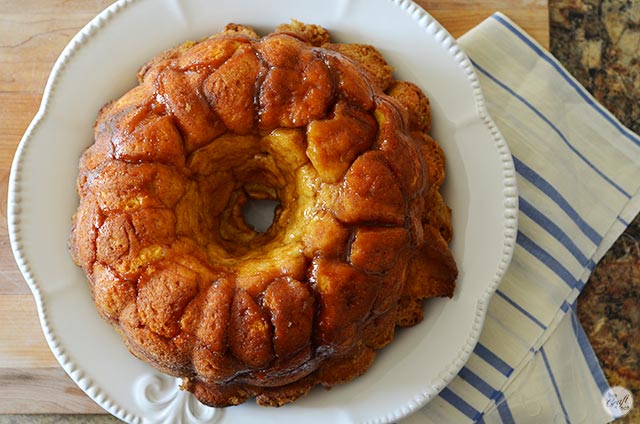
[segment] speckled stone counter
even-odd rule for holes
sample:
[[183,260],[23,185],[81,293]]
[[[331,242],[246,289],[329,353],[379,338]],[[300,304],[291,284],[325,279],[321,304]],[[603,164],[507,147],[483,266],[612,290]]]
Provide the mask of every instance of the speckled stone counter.
[[[578,80],[609,110],[624,124],[636,133],[640,133],[640,0],[550,0],[550,50]],[[633,394],[636,406],[630,414],[617,421],[621,423],[640,423],[640,304],[640,215],[632,223],[596,267],[586,287],[578,300],[578,314],[610,385],[627,387]]]

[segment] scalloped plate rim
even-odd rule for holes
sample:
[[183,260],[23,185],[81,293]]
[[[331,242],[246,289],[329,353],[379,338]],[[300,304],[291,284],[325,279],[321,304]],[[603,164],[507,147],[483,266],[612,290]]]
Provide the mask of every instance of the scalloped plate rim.
[[[127,422],[139,422],[145,419],[128,411],[100,393],[100,388],[95,386],[86,372],[80,369],[68,356],[56,338],[55,330],[50,324],[40,287],[41,281],[34,276],[22,244],[20,223],[21,193],[21,174],[24,156],[38,128],[46,118],[50,101],[55,94],[55,85],[65,66],[82,47],[116,14],[124,12],[129,5],[149,0],[119,0],[96,16],[72,38],[56,61],[47,82],[39,109],[26,131],[18,146],[11,168],[8,195],[7,216],[10,242],[17,263],[35,298],[39,318],[47,341],[56,358],[67,373],[90,397],[111,414]],[[453,379],[470,355],[479,337],[489,301],[504,275],[513,255],[517,225],[518,199],[514,165],[507,144],[488,113],[477,77],[469,60],[459,48],[455,39],[430,15],[411,0],[390,0],[390,2],[414,15],[413,19],[424,29],[431,25],[435,27],[434,33],[441,37],[440,42],[449,45],[455,60],[464,70],[474,93],[478,116],[477,117],[491,134],[502,164],[505,221],[503,239],[503,253],[494,277],[478,300],[474,324],[465,344],[446,368],[433,383],[404,404],[391,411],[385,416],[375,418],[367,422],[389,422],[402,418],[429,402]]]

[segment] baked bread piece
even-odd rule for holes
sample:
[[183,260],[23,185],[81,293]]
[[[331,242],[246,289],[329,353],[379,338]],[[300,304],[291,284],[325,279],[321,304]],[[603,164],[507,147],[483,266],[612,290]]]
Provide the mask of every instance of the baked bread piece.
[[[101,109],[95,125],[95,142],[80,159],[77,189],[80,199],[70,239],[71,254],[88,276],[98,312],[121,332],[131,352],[164,373],[183,378],[183,386],[205,404],[215,406],[236,405],[254,396],[259,404],[278,406],[296,399],[317,385],[331,387],[360,375],[370,367],[378,350],[392,341],[396,326],[411,326],[421,321],[423,298],[453,295],[458,270],[448,246],[452,236],[450,212],[439,191],[445,175],[445,158],[438,144],[430,136],[430,101],[415,84],[394,80],[390,67],[373,46],[332,43],[326,29],[294,21],[261,38],[249,27],[231,23],[220,33],[199,42],[189,42],[156,56],[139,70],[139,85]],[[272,199],[280,202],[272,226],[265,232],[256,231],[243,220],[243,206],[253,199]]]

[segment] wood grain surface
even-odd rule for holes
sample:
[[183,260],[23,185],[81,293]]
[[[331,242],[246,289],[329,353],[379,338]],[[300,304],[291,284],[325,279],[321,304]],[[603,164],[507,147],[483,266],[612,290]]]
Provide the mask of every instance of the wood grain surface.
[[[107,0],[28,0],[24,1],[0,0],[0,213],[2,217],[0,222],[0,356],[0,413],[99,413],[103,410],[85,395],[66,375],[50,352],[39,323],[34,300],[14,261],[9,242],[6,214],[7,208],[7,190],[12,159],[23,134],[37,111],[50,70],[61,51],[74,35],[98,13],[112,2]],[[418,3],[426,9],[457,38],[497,10],[504,12],[545,46],[549,46],[548,10],[547,1],[535,0],[492,0],[482,1],[460,0],[419,0]]]

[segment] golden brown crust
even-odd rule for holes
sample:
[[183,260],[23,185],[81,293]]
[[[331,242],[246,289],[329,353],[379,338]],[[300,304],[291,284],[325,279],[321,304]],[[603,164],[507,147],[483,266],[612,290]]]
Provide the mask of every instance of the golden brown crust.
[[[316,385],[328,387],[348,381],[368,370],[378,350],[392,341],[396,325],[413,325],[421,320],[423,298],[452,295],[458,270],[448,246],[452,236],[450,211],[439,192],[445,173],[443,151],[427,133],[430,125],[429,100],[416,85],[393,80],[390,68],[375,47],[352,44],[333,44],[324,28],[295,21],[260,39],[252,28],[235,24],[202,41],[185,43],[150,60],[139,72],[140,85],[101,109],[94,128],[96,141],[81,157],[77,188],[81,201],[73,222],[70,247],[74,260],[87,273],[98,312],[121,332],[131,352],[163,372],[184,378],[183,387],[207,405],[224,406],[239,404],[254,396],[260,405],[279,406],[305,395]],[[242,208],[250,199],[272,199],[280,202],[273,224],[265,233],[257,232],[244,221]]]
[[416,84],[406,81],[394,81],[386,91],[387,94],[396,99],[407,112],[409,119],[409,127],[411,131],[418,131],[424,133],[428,133],[431,128],[431,118],[430,103],[428,98]]
[[322,45],[324,48],[335,51],[353,60],[362,66],[365,71],[375,84],[381,91],[387,90],[393,81],[392,71],[393,67],[389,66],[378,50],[374,47],[370,45],[358,44],[330,43]]
[[229,23],[223,29],[222,33],[227,34],[241,34],[251,38],[258,38],[258,36],[254,29],[248,26],[240,24],[233,23]]
[[297,36],[308,43],[313,46],[321,46],[330,42],[330,34],[326,29],[318,25],[310,24],[305,24],[292,18],[290,23],[286,24],[282,24],[276,27],[276,32],[289,33]]

